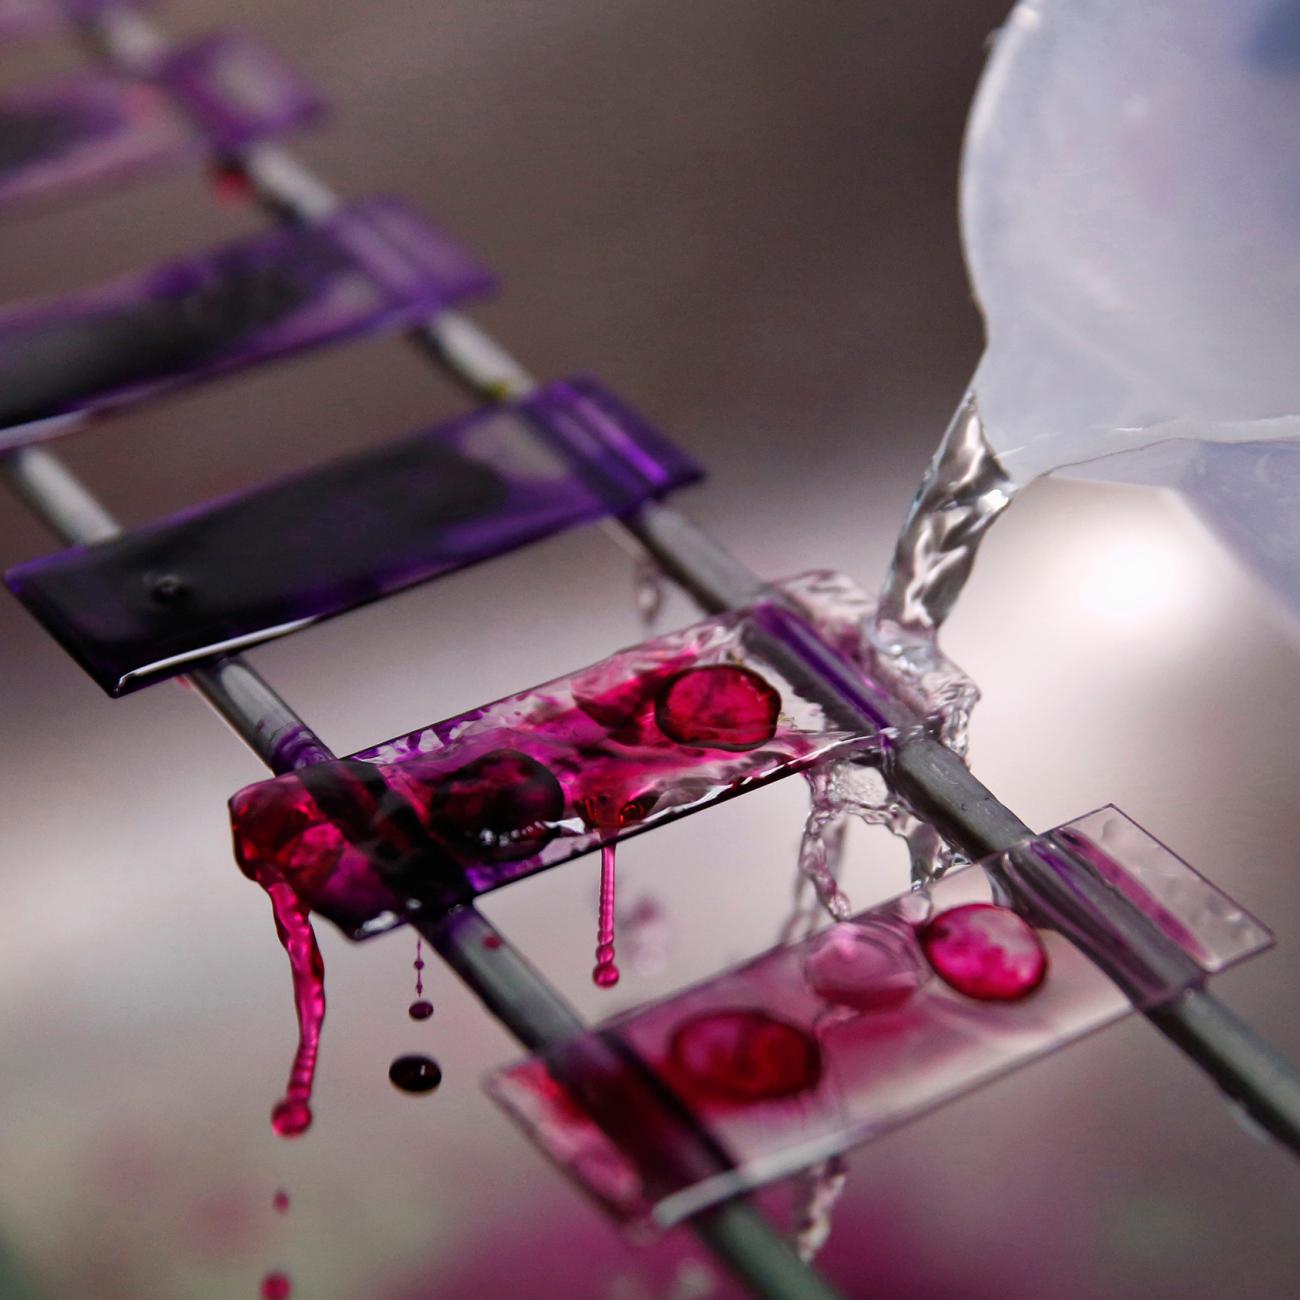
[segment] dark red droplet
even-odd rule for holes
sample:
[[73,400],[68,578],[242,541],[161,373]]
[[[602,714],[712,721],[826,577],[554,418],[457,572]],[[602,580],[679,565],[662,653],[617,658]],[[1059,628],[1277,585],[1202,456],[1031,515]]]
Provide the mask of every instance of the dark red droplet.
[[441,1069],[433,1059],[422,1055],[406,1055],[395,1059],[389,1067],[389,1077],[394,1086],[404,1092],[416,1094],[429,1093],[438,1088],[442,1079]]
[[655,720],[663,734],[676,743],[687,746],[731,750],[748,750],[773,738],[781,707],[781,696],[764,678],[747,668],[730,665],[715,665],[685,670],[671,677],[661,688],[655,702]]
[[286,1213],[290,1204],[290,1198],[288,1192],[280,1188],[274,1195],[272,1203],[274,1209],[280,1213]]
[[262,1300],[288,1300],[292,1293],[292,1284],[287,1274],[279,1271],[275,1271],[267,1274],[262,1280],[259,1293]]
[[419,999],[411,1003],[408,1008],[408,1015],[412,1020],[419,1021],[426,1020],[432,1016],[434,1012],[433,1004],[427,1000]]
[[487,934],[482,941],[482,945],[485,949],[492,950],[496,950],[502,948],[502,941],[500,937],[494,934]]
[[497,750],[489,753],[445,776],[432,790],[427,812],[430,830],[466,860],[481,862],[515,861],[535,855],[555,836],[566,804],[563,788],[549,769],[527,755],[513,750]]
[[821,1054],[815,1038],[799,1028],[759,1010],[740,1009],[701,1014],[686,1021],[675,1030],[669,1043],[669,1059],[676,1074],[685,1083],[714,1098],[746,1102],[755,1102],[791,1097],[815,1087],[821,1075]]
[[237,206],[248,202],[253,196],[253,186],[244,168],[236,162],[220,162],[211,167],[210,173],[214,196],[219,204],[226,206]]
[[969,997],[989,1001],[1015,1001],[1030,994],[1043,982],[1048,966],[1046,950],[1037,932],[1015,912],[992,904],[974,903],[953,908],[932,918],[920,931],[919,938],[924,954],[935,972],[952,988]]

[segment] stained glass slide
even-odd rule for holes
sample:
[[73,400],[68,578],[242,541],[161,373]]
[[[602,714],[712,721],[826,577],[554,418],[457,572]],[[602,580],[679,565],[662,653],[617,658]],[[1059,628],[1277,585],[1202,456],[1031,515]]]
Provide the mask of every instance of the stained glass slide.
[[119,695],[184,671],[197,661],[264,641],[577,525],[624,512],[701,477],[698,467],[631,410],[591,380],[579,379],[549,386],[525,400],[476,412],[415,435],[213,503],[98,545],[74,548],[9,570],[5,582],[108,693]]
[[355,203],[319,225],[280,228],[55,301],[19,304],[0,309],[0,449],[61,435],[77,425],[79,415],[123,407],[187,384],[369,332],[402,327],[493,286],[491,274],[454,241],[396,200],[372,199]]
[[208,154],[226,154],[306,123],[321,110],[320,100],[271,53],[247,38],[227,32],[196,41],[165,58],[150,81],[138,80],[100,69],[84,69],[0,93],[0,211],[19,209]]
[[0,0],[0,52],[7,45],[38,36],[53,34],[69,28],[74,22],[91,19],[106,10],[150,7],[145,0]]
[[[619,653],[591,667],[330,763],[323,763],[247,787],[231,800],[237,857],[246,874],[266,886],[287,882],[303,902],[357,939],[393,927],[418,910],[442,910],[487,891],[806,768],[821,760],[874,746],[878,732],[848,727],[824,707],[819,684],[804,677],[765,629],[762,605],[702,622]],[[792,599],[814,587],[823,617],[834,622],[823,582],[791,584]]]
[[[493,1075],[487,1089],[545,1152],[611,1212],[631,1225],[665,1228],[706,1206],[838,1154],[1119,1018],[1132,1009],[1125,996],[1064,937],[1033,927],[1000,905],[985,869],[976,864],[790,946],[783,946],[666,999],[615,1018],[582,1039]],[[1097,874],[1193,958],[1196,980],[1267,948],[1272,938],[1259,923],[1118,810],[1107,806],[1037,840],[1084,850]],[[656,1096],[660,1112],[679,1116],[676,1128],[664,1128],[653,1163],[628,1156],[625,1128],[635,1121],[609,1097],[610,1078],[588,1079],[586,1062],[614,1053],[637,1094]],[[683,1145],[676,1172],[664,1142]],[[722,1153],[711,1168],[700,1160],[700,1150]]]

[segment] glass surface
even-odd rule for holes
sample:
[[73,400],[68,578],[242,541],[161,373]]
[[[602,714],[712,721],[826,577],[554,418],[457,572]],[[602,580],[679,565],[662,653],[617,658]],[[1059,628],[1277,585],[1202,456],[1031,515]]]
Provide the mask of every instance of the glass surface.
[[[666,1226],[708,1205],[837,1154],[1120,1017],[1132,1008],[1116,987],[1061,935],[1029,926],[996,903],[989,876],[978,864],[791,945],[781,947],[660,1002],[615,1018],[574,1043],[491,1076],[489,1091],[546,1153],[616,1215],[632,1223]],[[1083,849],[1103,880],[1159,923],[1205,973],[1264,950],[1272,940],[1265,929],[1118,810],[1107,807],[1036,839]],[[683,1144],[678,1178],[664,1177],[669,1161],[661,1150],[652,1168],[629,1158],[606,1078],[596,1100],[584,1072],[596,1052],[591,1043],[618,1054],[638,1091],[659,1095],[662,1109],[693,1117],[660,1140]],[[726,1152],[726,1168],[701,1169],[701,1150]]]
[[59,300],[15,305],[0,310],[0,447],[19,445],[68,432],[78,422],[57,417],[122,407],[185,384],[367,332],[411,324],[461,299],[488,291],[491,274],[452,239],[394,199],[369,199],[352,205],[318,225],[281,229],[239,241]]
[[275,637],[581,523],[624,511],[700,477],[699,468],[619,401],[589,380],[551,384],[525,401],[477,412],[410,437],[208,505],[95,546],[74,548],[10,570],[5,579],[30,610],[110,694],[121,694],[182,672],[197,659]]
[[332,762],[248,786],[231,800],[237,858],[246,873],[264,885],[286,881],[304,902],[357,939],[393,927],[414,909],[441,909],[807,767],[825,758],[873,744],[872,733],[842,729],[825,711],[807,681],[790,679],[785,648],[765,631],[762,604],[645,642],[581,671]]
[[0,95],[0,210],[56,198],[78,189],[121,179],[211,150],[231,151],[303,123],[320,109],[320,101],[270,53],[242,36],[226,33],[188,45],[165,59],[149,83],[91,68],[17,88]]

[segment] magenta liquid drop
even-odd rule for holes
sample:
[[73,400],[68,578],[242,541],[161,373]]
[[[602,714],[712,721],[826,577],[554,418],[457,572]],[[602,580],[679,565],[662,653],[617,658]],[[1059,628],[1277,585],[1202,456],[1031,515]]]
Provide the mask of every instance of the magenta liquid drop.
[[973,903],[955,907],[933,917],[921,930],[918,937],[924,955],[940,978],[959,993],[984,1001],[1015,1001],[1027,996],[1040,986],[1047,973],[1048,958],[1040,936],[1024,919],[1010,909],[987,903]]
[[288,1193],[284,1189],[280,1189],[273,1195],[272,1205],[275,1211],[282,1214],[288,1211],[290,1203],[290,1198]]
[[292,1284],[288,1275],[280,1271],[275,1271],[267,1274],[262,1280],[259,1291],[261,1300],[288,1300],[292,1293]]

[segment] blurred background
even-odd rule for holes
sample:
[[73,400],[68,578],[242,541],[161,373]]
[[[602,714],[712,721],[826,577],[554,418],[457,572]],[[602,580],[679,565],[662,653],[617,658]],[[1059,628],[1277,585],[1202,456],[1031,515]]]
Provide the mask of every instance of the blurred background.
[[[161,16],[181,36],[227,22],[249,26],[318,84],[335,107],[329,126],[293,146],[347,195],[400,190],[499,270],[505,292],[475,314],[542,377],[592,370],[711,467],[712,479],[679,502],[767,577],[833,566],[876,588],[912,491],[977,358],[981,336],[958,251],[954,177],[963,119],[1002,1],[556,0],[368,0],[169,0]],[[35,1296],[105,1300],[252,1297],[267,1268],[285,1268],[303,1300],[462,1300],[500,1296],[653,1300],[737,1294],[686,1232],[635,1250],[519,1136],[478,1090],[481,1076],[519,1051],[434,960],[424,972],[435,1018],[409,1022],[414,942],[404,931],[356,947],[324,932],[330,1000],[313,1132],[294,1145],[273,1138],[268,1123],[295,1041],[288,974],[263,897],[232,864],[224,800],[263,772],[191,696],[167,685],[110,703],[8,596],[0,604],[0,813],[0,1240]],[[1279,949],[1218,980],[1223,997],[1298,1058],[1300,656],[1294,629],[1173,497],[1148,490],[1050,481],[1032,487],[993,532],[944,646],[984,689],[973,730],[973,768],[1025,820],[1041,830],[1114,801],[1277,930]],[[850,1297],[1272,1297],[1295,1294],[1297,1172],[1289,1157],[1246,1132],[1200,1075],[1144,1023],[1130,1020],[858,1151],[823,1267]],[[600,533],[584,531],[390,600],[249,656],[341,753],[572,670],[640,637],[630,559]],[[771,943],[788,911],[805,790],[790,781],[629,843],[620,854],[623,983],[608,993],[591,987],[598,863],[589,858],[493,894],[484,910],[588,1016],[605,1015],[708,974]],[[241,376],[99,425],[59,449],[129,525],[457,413],[465,399],[400,343],[378,340]],[[204,179],[190,172],[6,226],[0,236],[0,293],[7,299],[68,290],[259,226],[256,212],[214,205]],[[852,835],[846,890],[863,907],[904,887],[904,855],[881,831]],[[0,561],[9,565],[54,549],[44,529],[11,501],[0,512]],[[426,1099],[397,1094],[385,1077],[391,1057],[414,1050],[438,1057],[446,1082]],[[0,84],[11,85],[80,60],[71,44],[5,51]],[[659,626],[690,622],[687,604],[671,599]]]

